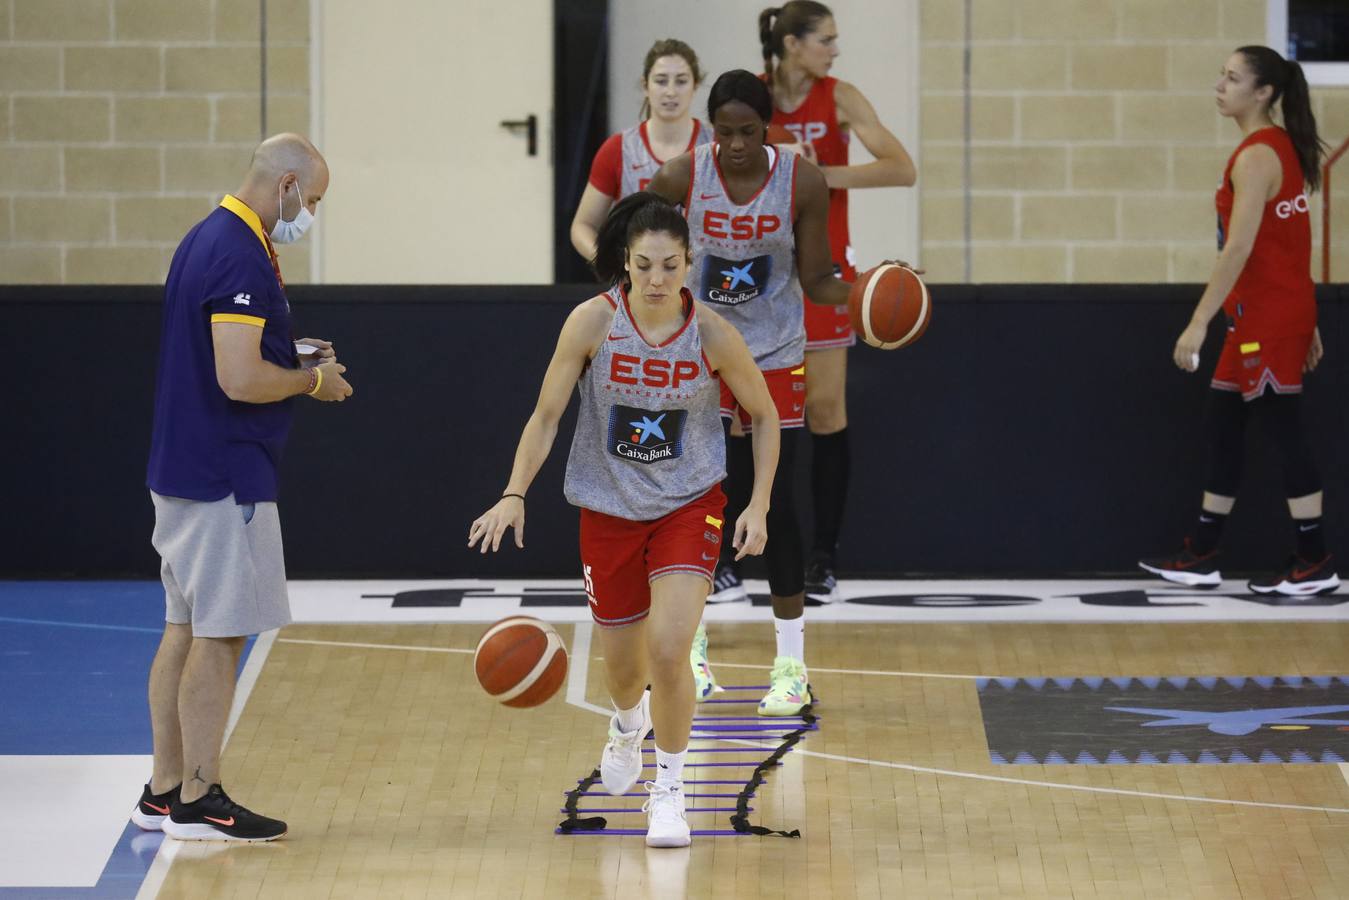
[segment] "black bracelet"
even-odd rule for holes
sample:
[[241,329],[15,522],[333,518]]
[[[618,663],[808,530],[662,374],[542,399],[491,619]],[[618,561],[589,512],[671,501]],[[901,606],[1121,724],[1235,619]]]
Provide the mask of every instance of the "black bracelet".
[[510,497],[515,497],[519,499],[523,502],[525,501],[525,496],[520,494],[514,493],[506,493],[502,495],[502,499]]

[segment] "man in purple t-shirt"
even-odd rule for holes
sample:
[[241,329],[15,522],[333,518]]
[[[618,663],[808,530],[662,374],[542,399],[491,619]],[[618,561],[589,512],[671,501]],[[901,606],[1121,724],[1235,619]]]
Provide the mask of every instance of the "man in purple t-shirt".
[[320,401],[341,401],[353,393],[329,341],[292,338],[290,308],[273,244],[296,241],[310,224],[330,177],[319,150],[298,134],[280,134],[258,145],[242,187],[190,230],[175,252],[166,283],[147,484],[157,516],[152,542],[161,557],[166,600],[166,629],[150,673],[149,696],[154,737],[154,769],[131,819],[142,828],[189,840],[267,841],[285,834],[286,823],[258,815],[231,800],[220,786],[219,759],[240,654],[248,635],[281,627],[290,621],[277,503],[278,469],[291,421],[293,398],[302,394]]

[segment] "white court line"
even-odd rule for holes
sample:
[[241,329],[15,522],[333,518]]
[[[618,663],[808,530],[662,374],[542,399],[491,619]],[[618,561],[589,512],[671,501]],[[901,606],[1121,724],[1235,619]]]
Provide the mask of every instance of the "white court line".
[[[1039,781],[943,769],[879,760],[842,756],[797,748],[795,752],[815,758],[904,770],[918,773],[1054,789],[1199,803],[1221,804],[1247,807],[1349,814],[1349,808],[1325,807],[1167,794]],[[576,623],[565,700],[570,704],[607,717],[613,712],[585,700],[593,625],[589,622]],[[830,673],[966,679],[970,680],[989,676],[868,670],[828,669],[811,667],[810,671]],[[430,647],[375,644],[349,644],[341,642],[279,639],[283,642],[414,650],[469,653],[474,651]],[[759,746],[751,741],[704,738],[746,746]],[[747,664],[716,663],[720,666],[746,668],[764,668]],[[1349,764],[1339,764],[1340,771],[1349,783]]]
[[[273,629],[258,635],[246,661],[235,688],[234,698],[222,742],[222,753],[239,719],[277,637],[278,629]],[[161,843],[154,859],[136,895],[136,900],[154,900],[161,889],[174,860],[185,843],[165,837]]]
[[[976,680],[982,678],[996,678],[1002,676],[957,674],[874,670],[866,670],[827,668],[808,666],[807,670],[811,673],[848,674],[907,677],[959,679],[964,680]],[[760,664],[737,664],[722,662],[714,662],[713,668],[728,667],[770,670],[772,666]]]
[[613,715],[612,711],[586,701],[586,695],[591,644],[593,635],[593,624],[589,621],[575,623],[573,642],[569,664],[568,680],[565,701],[574,706],[609,717]]
[[449,648],[418,645],[400,645],[322,640],[298,639],[277,639],[282,643],[375,649],[406,650],[417,651],[451,653],[474,654],[476,649]]

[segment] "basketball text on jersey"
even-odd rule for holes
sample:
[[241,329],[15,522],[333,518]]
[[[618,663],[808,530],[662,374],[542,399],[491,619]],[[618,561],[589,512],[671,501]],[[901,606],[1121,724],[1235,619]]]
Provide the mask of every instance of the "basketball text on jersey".
[[760,297],[772,273],[772,255],[762,255],[746,260],[731,260],[709,254],[703,257],[703,275],[701,295],[709,302],[729,306],[742,304]]
[[645,464],[680,458],[683,454],[683,433],[687,411],[682,409],[649,410],[616,404],[610,410],[608,434],[608,451],[619,458]]

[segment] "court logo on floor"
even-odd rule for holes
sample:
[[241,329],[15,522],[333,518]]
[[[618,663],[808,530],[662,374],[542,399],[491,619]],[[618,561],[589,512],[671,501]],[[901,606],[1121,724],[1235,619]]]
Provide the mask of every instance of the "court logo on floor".
[[1342,763],[1349,757],[1349,675],[1332,676],[1269,676],[1001,678],[978,678],[977,688],[991,761],[1006,764],[1121,764]]

